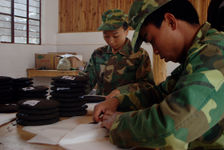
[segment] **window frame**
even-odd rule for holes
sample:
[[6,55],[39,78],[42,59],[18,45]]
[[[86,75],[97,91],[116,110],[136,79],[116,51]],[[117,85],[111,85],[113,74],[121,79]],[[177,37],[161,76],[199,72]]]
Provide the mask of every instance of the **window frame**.
[[[0,43],[15,44],[24,44],[37,45],[41,45],[41,0],[38,2],[40,6],[39,9],[39,19],[31,18],[29,16],[29,8],[33,6],[30,6],[29,4],[29,0],[26,0],[27,4],[26,2],[26,17],[20,16],[18,16],[14,14],[15,10],[15,1],[13,0],[11,0],[11,14],[4,13],[0,12],[0,15],[10,16],[11,18],[11,42],[4,41],[0,41]],[[17,17],[26,19],[26,30],[23,31],[26,31],[26,43],[15,43],[15,23],[14,18]],[[29,41],[30,37],[29,32],[30,32],[30,28],[29,21],[31,20],[40,22],[39,23],[39,43],[30,43]]]

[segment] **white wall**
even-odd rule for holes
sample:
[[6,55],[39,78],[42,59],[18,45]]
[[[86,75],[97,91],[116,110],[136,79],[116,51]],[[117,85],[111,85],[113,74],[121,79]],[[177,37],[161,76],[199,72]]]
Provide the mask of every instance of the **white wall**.
[[57,50],[56,47],[56,34],[58,30],[58,21],[57,17],[58,11],[58,0],[45,0],[43,1],[42,2],[42,14],[41,18],[42,35],[42,45],[37,45],[15,44],[6,44],[0,43],[0,76],[22,77],[26,76],[26,68],[29,68],[34,67],[35,60],[34,59],[34,53],[39,53],[54,52]]

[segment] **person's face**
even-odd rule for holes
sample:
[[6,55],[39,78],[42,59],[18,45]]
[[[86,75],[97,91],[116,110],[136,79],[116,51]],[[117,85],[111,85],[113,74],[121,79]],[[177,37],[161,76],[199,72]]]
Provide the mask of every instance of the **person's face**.
[[104,39],[108,45],[112,47],[112,49],[116,50],[120,50],[124,44],[127,36],[128,34],[128,30],[124,30],[124,29],[125,28],[121,27],[115,30],[103,31],[103,35]]
[[175,16],[165,16],[168,14],[164,14],[164,19],[160,27],[161,28],[158,28],[154,25],[153,24],[149,24],[145,26],[142,27],[140,31],[140,37],[147,43],[151,43],[154,53],[160,55],[161,60],[162,59],[165,59],[166,62],[171,61],[176,62],[180,62],[182,58],[184,45],[183,37],[179,31],[177,29],[177,23],[174,17]]

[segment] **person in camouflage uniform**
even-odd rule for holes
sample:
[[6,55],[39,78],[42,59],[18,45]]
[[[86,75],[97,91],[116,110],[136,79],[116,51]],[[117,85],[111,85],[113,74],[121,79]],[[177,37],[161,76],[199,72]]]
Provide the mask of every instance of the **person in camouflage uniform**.
[[[101,125],[109,130],[110,140],[113,144],[123,148],[136,147],[157,148],[175,150],[224,150],[224,108],[224,33],[210,27],[210,23],[206,23],[201,26],[199,24],[197,12],[189,1],[185,0],[135,0],[129,12],[129,19],[130,23],[135,30],[132,41],[132,45],[137,50],[143,41],[151,43],[155,54],[159,54],[161,58],[165,58],[165,61],[170,61],[179,62],[180,64],[164,82],[148,90],[148,98],[140,99],[133,99],[134,93],[130,93],[115,97],[100,104],[95,107],[93,116],[96,121],[102,121]],[[132,108],[132,111],[122,113],[115,112],[118,106],[121,108]],[[154,105],[149,105],[148,101],[153,101]],[[103,118],[99,117],[103,113]]]
[[148,53],[143,48],[139,48],[137,52],[134,52],[131,46],[131,42],[127,37],[128,32],[127,15],[122,11],[118,9],[112,9],[114,10],[109,10],[103,13],[102,18],[102,23],[98,29],[98,30],[103,31],[104,40],[106,41],[108,45],[99,48],[94,51],[85,70],[86,74],[87,72],[89,76],[90,89],[94,88],[97,83],[97,87],[96,94],[101,95],[108,95],[113,96],[122,93],[127,93],[131,90],[139,90],[139,85],[144,86],[149,86],[154,83],[153,78],[150,59]]

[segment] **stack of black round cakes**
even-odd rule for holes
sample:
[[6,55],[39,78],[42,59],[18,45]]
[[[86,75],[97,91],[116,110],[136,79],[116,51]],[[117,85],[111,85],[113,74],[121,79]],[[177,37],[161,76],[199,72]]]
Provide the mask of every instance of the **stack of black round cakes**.
[[60,116],[63,117],[67,117],[85,115],[87,112],[86,108],[87,108],[86,102],[83,99],[79,98],[87,93],[85,92],[88,84],[88,77],[84,76],[64,76],[62,77],[58,77],[52,78],[52,83],[51,91],[52,89],[51,95],[52,97],[50,98],[59,102],[59,108]]
[[13,98],[14,93],[13,88],[13,79],[10,77],[4,76],[0,76],[0,111],[1,113],[5,113],[16,112],[17,110],[17,105],[14,101],[14,96]]
[[21,95],[21,91],[23,88],[30,87],[33,85],[33,81],[32,80],[34,79],[30,78],[22,77],[21,78],[17,78],[13,79],[13,84],[14,96],[14,100],[18,101],[22,99],[23,97],[23,95]]
[[0,76],[0,98],[1,96],[0,101],[0,103],[3,104],[8,103],[13,101],[13,87],[12,83],[13,79],[9,77],[5,76]]
[[18,95],[20,98],[21,99],[31,99],[33,98],[46,99],[48,91],[48,87],[44,86],[29,86],[31,87],[26,87],[16,90],[18,91]]
[[59,121],[58,102],[52,100],[40,99],[31,99],[29,100],[20,100],[18,103],[19,108],[18,109],[18,113],[15,115],[17,116],[16,120],[17,124],[23,125],[26,126],[45,125],[54,123],[58,121]]

